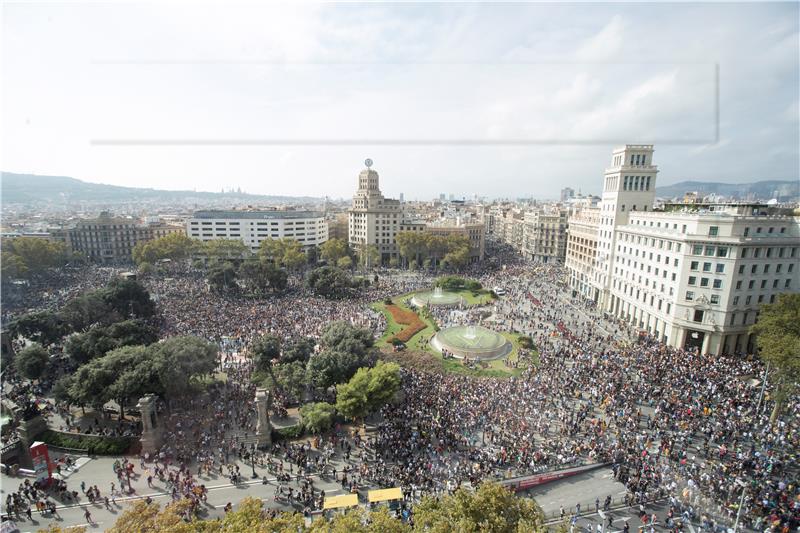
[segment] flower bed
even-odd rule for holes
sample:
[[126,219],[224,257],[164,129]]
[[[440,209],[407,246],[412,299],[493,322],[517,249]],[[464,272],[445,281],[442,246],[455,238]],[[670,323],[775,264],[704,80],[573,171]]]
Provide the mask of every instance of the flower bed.
[[413,336],[427,327],[426,323],[422,321],[418,315],[412,311],[398,307],[397,305],[387,305],[386,308],[390,313],[394,321],[399,324],[407,326],[388,341],[396,339],[405,343],[409,341]]

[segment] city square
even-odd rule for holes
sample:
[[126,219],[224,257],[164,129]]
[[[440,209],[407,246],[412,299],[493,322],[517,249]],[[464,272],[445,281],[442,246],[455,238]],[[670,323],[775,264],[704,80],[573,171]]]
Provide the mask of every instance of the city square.
[[6,2],[2,4],[0,179],[0,533],[800,533],[800,3],[314,2],[222,2]]

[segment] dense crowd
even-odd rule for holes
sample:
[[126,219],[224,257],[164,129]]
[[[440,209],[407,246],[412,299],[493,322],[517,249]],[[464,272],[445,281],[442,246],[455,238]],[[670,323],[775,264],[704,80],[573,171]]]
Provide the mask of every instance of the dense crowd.
[[[800,526],[800,495],[796,454],[800,441],[800,400],[791,397],[783,417],[774,425],[769,423],[768,401],[756,412],[758,390],[748,380],[763,373],[762,363],[752,357],[720,357],[671,348],[630,330],[627,325],[597,311],[591,303],[569,296],[558,267],[526,265],[510,259],[502,269],[473,272],[485,287],[502,287],[507,294],[482,309],[432,310],[440,324],[479,323],[500,331],[515,331],[532,337],[539,353],[539,363],[508,379],[490,379],[403,369],[402,402],[385,406],[377,418],[377,431],[367,436],[338,429],[326,437],[304,443],[278,444],[265,451],[256,450],[253,369],[249,360],[229,356],[244,349],[255,336],[270,332],[284,339],[319,336],[330,321],[344,320],[382,334],[386,321],[366,304],[431,286],[432,278],[425,274],[382,273],[356,297],[332,301],[313,296],[294,278],[285,294],[260,298],[211,292],[199,272],[188,269],[144,280],[158,305],[162,335],[196,335],[219,344],[227,379],[212,386],[203,394],[173,406],[163,418],[166,442],[157,455],[143,457],[140,469],[146,477],[164,482],[175,498],[191,498],[197,509],[206,491],[198,479],[201,474],[228,477],[234,484],[241,481],[240,462],[265,466],[278,477],[273,498],[309,512],[320,507],[325,494],[315,488],[310,473],[335,477],[345,488],[402,486],[410,499],[426,494],[441,494],[488,479],[501,479],[592,462],[610,462],[615,478],[627,486],[629,504],[668,498],[670,505],[669,521],[680,515],[698,517],[708,524],[735,516],[744,489],[742,521],[759,531]],[[109,272],[96,269],[76,286],[88,288]],[[77,290],[72,288],[40,301],[49,306]],[[335,469],[333,458],[345,459],[346,467]]]

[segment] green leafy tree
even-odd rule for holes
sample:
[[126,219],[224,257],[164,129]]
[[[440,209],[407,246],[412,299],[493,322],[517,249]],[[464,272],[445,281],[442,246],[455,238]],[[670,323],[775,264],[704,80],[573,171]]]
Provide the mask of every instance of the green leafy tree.
[[49,363],[49,355],[46,349],[41,345],[37,343],[33,343],[19,351],[14,358],[14,366],[18,373],[24,377],[31,380],[37,379],[43,375]]
[[771,365],[776,371],[777,382],[775,384],[775,404],[771,417],[772,424],[781,413],[787,398],[796,390],[800,381],[800,294],[794,293],[779,294],[776,303],[761,305],[757,323],[751,327],[751,333],[756,335],[756,342],[760,357]]
[[296,362],[307,363],[313,352],[315,346],[315,342],[313,339],[306,337],[301,337],[284,344],[281,353],[281,363]]
[[73,335],[67,338],[65,345],[65,351],[73,361],[79,364],[83,364],[90,360],[101,356],[112,350],[123,346],[142,345],[150,345],[158,340],[157,332],[155,328],[140,319],[135,319],[115,323],[108,326],[97,325],[91,328],[86,332]]
[[4,285],[11,282],[13,280],[27,279],[29,270],[23,258],[16,254],[3,250],[0,254],[0,275],[2,278],[2,282]]
[[353,266],[353,262],[350,256],[343,256],[336,261],[335,264],[337,267],[343,270],[350,270]]
[[354,285],[352,278],[343,270],[336,267],[326,266],[314,269],[308,274],[306,281],[308,288],[318,295],[329,299],[340,298],[348,294]]
[[285,290],[288,282],[288,275],[285,270],[277,267],[271,263],[262,259],[253,258],[244,262],[241,268],[241,274],[246,283],[254,292],[263,294],[269,291],[278,292]]
[[194,391],[192,384],[196,379],[210,375],[216,367],[218,356],[218,346],[197,337],[189,336],[175,336],[147,348],[154,354],[154,360],[160,381],[164,389],[164,393],[167,399],[172,399],[186,396]]
[[414,508],[415,528],[433,533],[449,533],[455,531],[467,533],[522,533],[546,531],[543,514],[535,502],[529,498],[520,498],[499,484],[486,482],[475,491],[469,491],[463,488],[459,489],[452,495],[439,498],[426,497]]
[[59,318],[66,324],[70,331],[77,332],[83,331],[95,324],[108,324],[122,320],[123,316],[113,308],[103,297],[102,292],[99,290],[88,292],[69,301],[58,313]]
[[100,290],[99,293],[104,301],[115,311],[120,315],[127,318],[147,318],[152,317],[155,313],[155,304],[151,298],[146,288],[136,280],[128,279],[116,278],[109,283],[105,288]]
[[256,370],[266,372],[274,383],[280,385],[274,374],[273,369],[274,363],[280,358],[281,348],[281,341],[277,336],[270,334],[265,334],[254,340],[249,347],[251,356],[254,362]]
[[141,263],[154,263],[160,260],[166,259],[175,260],[183,260],[188,258],[200,248],[199,242],[190,238],[185,234],[176,232],[153,240],[140,242],[135,245],[132,254],[134,261],[141,266]]
[[27,313],[18,317],[10,323],[9,328],[13,336],[21,336],[46,346],[56,343],[61,339],[67,326],[59,315],[51,311],[42,310]]
[[329,350],[364,355],[374,346],[374,338],[372,332],[366,328],[358,328],[345,321],[336,321],[329,324],[323,332],[321,339],[321,343],[324,348]]
[[220,292],[237,288],[238,286],[236,282],[237,276],[237,272],[233,264],[226,261],[227,262],[214,264],[209,270],[207,276],[207,280],[211,288],[216,291]]
[[337,398],[336,409],[344,415],[353,419],[362,419],[370,413],[375,411],[392,399],[398,390],[401,382],[399,364],[379,362],[374,368],[359,368],[355,374],[348,383],[337,385]]
[[[4,239],[2,245],[4,253],[3,262],[10,260],[19,274],[36,276],[51,268],[66,264],[68,257],[65,244],[60,242],[51,241],[47,239],[32,237],[20,237],[11,239]],[[15,255],[18,259],[11,259],[8,254]]]
[[212,263],[227,262],[237,262],[242,260],[250,255],[250,250],[241,240],[235,239],[213,239],[215,240],[206,241],[197,249],[198,253],[205,255]]
[[338,261],[343,258],[349,256],[349,250],[348,243],[342,239],[334,238],[328,240],[320,246],[320,253],[322,258],[330,265],[338,264]]
[[335,413],[335,408],[331,404],[324,402],[312,403],[303,405],[300,409],[301,422],[306,429],[313,434],[318,434],[324,432],[331,428]]
[[290,270],[294,270],[303,266],[307,263],[308,259],[303,251],[302,246],[297,240],[288,238],[282,239],[266,239],[261,242],[258,254],[262,259],[279,267],[284,267]]
[[375,358],[369,354],[360,355],[355,353],[326,350],[319,354],[315,355],[309,360],[306,368],[307,376],[307,381],[311,386],[323,389],[348,381],[360,367],[371,365]]

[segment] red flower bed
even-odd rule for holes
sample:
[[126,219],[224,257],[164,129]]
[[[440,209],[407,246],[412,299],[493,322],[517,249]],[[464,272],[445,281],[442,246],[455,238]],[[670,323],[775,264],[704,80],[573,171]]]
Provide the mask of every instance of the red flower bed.
[[425,329],[427,325],[417,314],[409,310],[403,309],[393,304],[387,306],[387,309],[396,323],[407,326],[388,341],[390,342],[394,339],[400,340],[404,343],[408,342],[415,334]]

